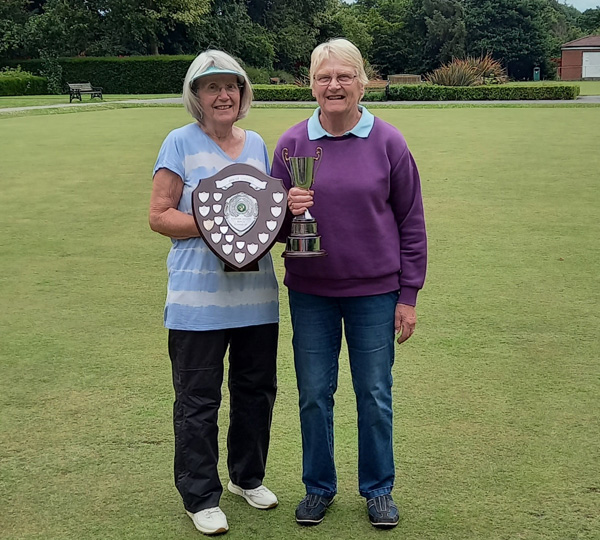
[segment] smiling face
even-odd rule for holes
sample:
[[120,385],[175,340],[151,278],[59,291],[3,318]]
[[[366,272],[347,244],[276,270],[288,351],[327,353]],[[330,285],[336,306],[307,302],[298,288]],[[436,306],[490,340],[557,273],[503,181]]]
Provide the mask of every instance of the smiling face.
[[224,75],[222,74],[203,77],[198,81],[196,94],[203,112],[202,120],[202,124],[209,128],[231,126],[237,120],[240,106],[241,92],[238,86],[238,81],[236,75]]
[[[351,65],[340,60],[334,57],[330,57],[322,62],[315,72],[315,79],[312,83],[312,92],[321,109],[321,112],[327,116],[332,115],[348,115],[355,114],[359,102],[363,94],[363,85],[359,82],[356,71]],[[329,79],[331,82],[325,85],[320,85],[318,81],[326,81]],[[349,80],[351,84],[345,85],[340,84],[340,79],[344,82]]]

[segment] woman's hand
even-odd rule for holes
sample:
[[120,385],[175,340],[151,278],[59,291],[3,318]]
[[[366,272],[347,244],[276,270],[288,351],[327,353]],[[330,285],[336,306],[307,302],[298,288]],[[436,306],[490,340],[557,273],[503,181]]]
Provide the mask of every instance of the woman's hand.
[[401,344],[411,337],[414,332],[417,320],[416,311],[414,306],[399,303],[396,305],[395,316],[395,328],[396,334],[400,334],[397,340],[397,344]]
[[313,205],[313,197],[314,191],[302,189],[296,187],[292,187],[288,193],[287,201],[288,207],[291,213],[296,216],[303,214],[309,208]]

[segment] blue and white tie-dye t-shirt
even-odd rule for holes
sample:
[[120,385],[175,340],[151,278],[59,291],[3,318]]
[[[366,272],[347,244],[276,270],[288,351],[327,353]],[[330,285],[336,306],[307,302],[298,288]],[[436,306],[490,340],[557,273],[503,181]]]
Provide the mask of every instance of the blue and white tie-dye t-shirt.
[[[168,289],[164,317],[165,326],[170,329],[196,331],[214,330],[278,322],[278,286],[274,273],[271,255],[267,254],[259,260],[259,271],[249,272],[225,272],[223,262],[213,254],[200,237],[181,240],[172,240],[173,244],[167,259],[168,279]],[[247,163],[269,175],[270,170],[266,146],[261,137],[253,131],[246,131],[246,141],[241,155],[236,160],[232,159],[195,123],[174,130],[166,138],[160,150],[153,172],[165,167],[180,176],[185,184],[178,207],[180,211],[192,215],[192,193],[202,178],[209,178],[231,163]]]

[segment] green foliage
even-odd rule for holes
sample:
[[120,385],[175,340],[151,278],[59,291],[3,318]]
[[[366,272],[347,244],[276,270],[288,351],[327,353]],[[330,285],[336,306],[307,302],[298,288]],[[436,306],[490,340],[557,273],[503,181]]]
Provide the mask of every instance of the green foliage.
[[464,6],[462,0],[422,0],[425,24],[427,29],[424,53],[428,59],[438,65],[449,61],[456,57],[464,57],[466,45],[466,30],[464,16]]
[[382,102],[387,101],[386,91],[372,90],[374,91],[366,91],[361,101],[370,102]]
[[293,85],[254,85],[254,99],[258,101],[314,101],[310,87],[301,87]]
[[489,53],[484,56],[476,57],[468,57],[464,60],[456,59],[435,70],[425,77],[429,83],[436,85],[451,86],[471,86],[485,84],[497,84],[505,82],[507,79],[505,71],[499,62],[493,59]]
[[477,76],[475,68],[466,62],[461,60],[456,60],[442,66],[426,76],[426,80],[430,83],[436,85],[459,87],[472,86],[477,83]]
[[20,67],[15,68],[6,68],[0,71],[0,96],[7,96],[34,95],[44,95],[48,93],[47,82],[45,78],[33,75],[25,71],[22,71]]
[[490,51],[494,58],[499,59],[507,67],[508,75],[516,79],[531,78],[534,66],[541,66],[543,77],[553,72],[549,60],[552,48],[552,43],[546,18],[547,0],[465,0],[466,4],[465,14],[468,39],[467,54],[478,55],[483,51]]
[[474,69],[478,84],[498,84],[506,82],[507,80],[506,72],[499,61],[495,60],[488,52],[485,56],[475,57],[470,56],[464,59],[465,64],[470,66]]
[[[101,58],[60,58],[58,61],[63,71],[61,86],[66,90],[66,83],[83,82],[90,82],[95,86],[101,86],[105,93],[139,94],[148,93],[181,93],[185,74],[194,57],[190,56],[179,56],[173,57],[167,56],[149,57]],[[43,69],[43,62],[39,60],[30,60],[21,62],[24,67],[35,73],[40,73]]]
[[63,89],[62,79],[63,71],[58,58],[44,51],[40,51],[41,65],[40,75],[46,78],[48,85],[48,93],[57,95],[62,93]]
[[389,89],[389,100],[396,101],[427,101],[500,100],[573,100],[579,95],[580,90],[578,85],[551,85],[529,86],[509,86],[505,85],[493,86],[478,86],[462,87],[440,86],[428,84],[420,85],[391,85]]

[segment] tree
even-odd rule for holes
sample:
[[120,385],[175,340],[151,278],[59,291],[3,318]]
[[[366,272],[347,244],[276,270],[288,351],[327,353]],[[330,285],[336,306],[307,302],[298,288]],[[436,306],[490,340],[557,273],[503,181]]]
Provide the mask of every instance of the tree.
[[600,7],[593,9],[588,9],[579,16],[577,20],[577,24],[585,34],[600,34]]
[[368,59],[375,68],[383,75],[406,72],[410,68],[415,48],[417,44],[411,41],[411,33],[407,31],[406,21],[412,5],[410,0],[358,0],[353,8],[356,12],[358,18],[365,21],[372,43]]
[[42,12],[29,17],[25,31],[30,55],[38,55],[40,51],[44,51],[51,56],[74,56],[85,54],[88,48],[99,36],[99,26],[101,17],[97,5],[94,1],[68,0],[49,0],[41,6]]
[[255,67],[272,68],[275,54],[272,36],[259,24],[253,21],[248,13],[244,0],[215,0],[208,15],[204,19],[191,33],[197,51],[209,48],[222,49],[244,61],[248,65]]
[[427,59],[437,67],[442,64],[450,61],[454,58],[464,58],[466,46],[466,29],[464,17],[464,8],[461,0],[423,0],[423,7],[425,22],[427,30],[425,48],[424,52]]
[[210,7],[210,0],[101,0],[104,4],[102,10],[107,37],[115,52],[119,54],[159,54],[162,45],[171,32],[175,31],[179,26],[186,28],[201,24]]
[[544,9],[548,7],[547,0],[466,0],[467,53],[475,57],[489,52],[506,66],[509,76],[519,79],[531,78],[534,66],[540,66],[545,74],[552,73],[552,68],[549,59],[552,46],[544,15]]
[[0,57],[10,57],[22,55],[25,47],[24,38],[25,28],[30,15],[27,9],[27,0],[3,0],[0,4]]

